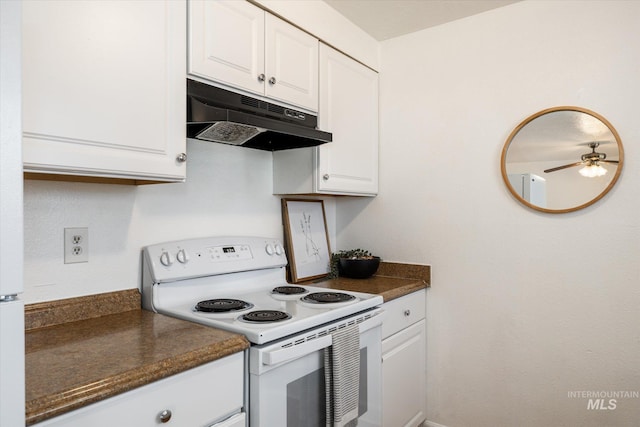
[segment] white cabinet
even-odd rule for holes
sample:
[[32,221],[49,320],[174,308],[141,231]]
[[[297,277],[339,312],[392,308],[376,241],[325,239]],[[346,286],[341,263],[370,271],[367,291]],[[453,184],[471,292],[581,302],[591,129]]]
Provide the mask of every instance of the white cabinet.
[[382,330],[383,334],[382,348],[383,400],[383,427],[413,427],[421,425],[426,419],[426,344],[425,297],[426,291],[422,290],[386,303],[383,306],[386,315]]
[[319,128],[333,133],[333,141],[317,147],[274,152],[274,194],[326,194],[375,196],[378,191],[378,74],[372,70],[330,47],[320,43],[320,59]]
[[240,412],[243,406],[243,374],[244,360],[243,353],[237,353],[221,359],[155,382],[37,424],[34,427],[110,427],[116,425],[124,427],[188,426],[245,427],[245,412]]
[[23,1],[23,158],[25,172],[162,181],[183,181],[187,173],[183,154],[186,148],[186,91],[185,82],[186,54],[186,2],[178,0],[151,0],[142,2],[84,1]]
[[189,2],[189,53],[188,70],[189,74],[224,85],[239,89],[277,101],[315,112],[318,110],[318,40],[312,36],[246,1],[230,0],[207,1],[193,0]]

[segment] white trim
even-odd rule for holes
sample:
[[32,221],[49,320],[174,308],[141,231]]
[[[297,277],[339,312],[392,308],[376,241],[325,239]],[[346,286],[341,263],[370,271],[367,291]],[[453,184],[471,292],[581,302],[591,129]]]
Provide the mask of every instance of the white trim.
[[446,427],[446,426],[427,420],[423,423],[424,427]]

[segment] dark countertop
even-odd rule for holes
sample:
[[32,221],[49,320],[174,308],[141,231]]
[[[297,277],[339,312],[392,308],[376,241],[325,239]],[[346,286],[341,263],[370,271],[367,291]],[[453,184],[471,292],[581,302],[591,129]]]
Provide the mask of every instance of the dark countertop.
[[350,279],[341,277],[321,282],[313,283],[313,286],[324,287],[330,289],[369,293],[381,295],[385,302],[395,299],[427,287],[425,283],[419,280],[402,278],[394,278],[379,276],[374,276],[366,280],[358,279]]
[[398,298],[416,291],[430,287],[431,279],[431,268],[427,265],[401,264],[401,263],[382,262],[377,272],[373,277],[366,279],[351,279],[343,277],[313,283],[314,286],[323,287],[330,289],[352,291],[369,293],[381,295],[385,302]]
[[[140,295],[137,289],[122,291],[27,305],[25,309],[26,341],[26,424],[30,425],[62,414],[246,349],[250,345],[244,336],[150,312],[141,309]],[[365,280],[340,278],[313,283],[314,286],[379,294],[386,302],[430,286],[431,278],[430,266],[382,262],[375,276]]]
[[[25,312],[26,336],[26,424],[30,425],[169,376],[246,349],[250,346],[244,336],[150,312],[140,309],[139,291],[132,290],[26,306]],[[78,319],[86,309],[73,311],[73,307],[92,305],[92,301],[103,315],[96,317]],[[126,311],[109,310],[104,303],[106,299],[113,303],[124,299]],[[65,312],[69,321],[64,322]]]

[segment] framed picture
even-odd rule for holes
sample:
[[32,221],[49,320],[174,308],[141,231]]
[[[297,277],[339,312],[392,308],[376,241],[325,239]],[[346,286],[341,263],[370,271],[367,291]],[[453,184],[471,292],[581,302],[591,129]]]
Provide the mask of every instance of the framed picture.
[[285,241],[289,264],[290,281],[297,283],[325,276],[330,272],[330,251],[323,200],[287,199],[282,199],[283,218]]

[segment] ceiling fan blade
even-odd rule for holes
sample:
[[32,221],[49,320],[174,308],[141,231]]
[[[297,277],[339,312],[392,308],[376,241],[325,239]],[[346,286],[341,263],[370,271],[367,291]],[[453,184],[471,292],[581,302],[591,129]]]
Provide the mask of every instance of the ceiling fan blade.
[[599,162],[610,163],[617,164],[620,162],[616,160],[599,160]]
[[548,169],[544,170],[545,173],[548,173],[553,172],[571,167],[578,166],[583,164],[583,162],[577,162],[575,163],[569,164]]

